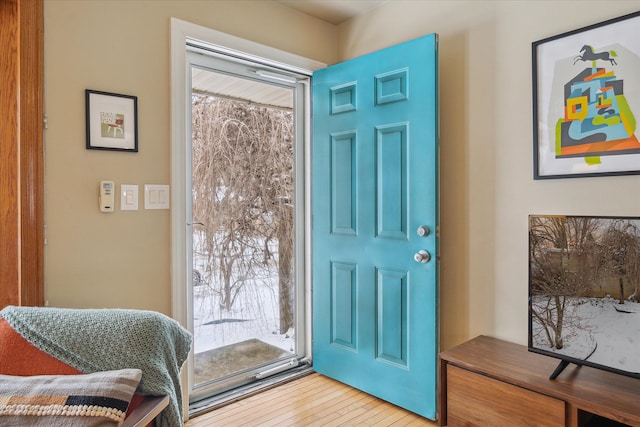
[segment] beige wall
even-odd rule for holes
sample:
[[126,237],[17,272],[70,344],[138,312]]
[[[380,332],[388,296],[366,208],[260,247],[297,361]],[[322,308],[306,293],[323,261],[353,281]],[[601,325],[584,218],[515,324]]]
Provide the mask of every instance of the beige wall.
[[[327,63],[346,59],[433,32],[440,34],[441,160],[441,307],[442,347],[447,348],[480,333],[525,343],[527,322],[527,216],[534,213],[632,215],[640,214],[639,176],[533,181],[532,174],[531,42],[640,9],[640,1],[413,1],[391,0],[387,5],[337,28],[302,16],[267,1],[77,1],[45,0],[45,91],[49,128],[46,132],[46,215],[48,244],[46,250],[46,294],[50,304],[70,307],[119,306],[170,311],[169,244],[169,211],[150,211],[99,213],[97,206],[97,186],[100,179],[112,178],[119,184],[169,183],[169,15]],[[140,106],[140,154],[86,151],[84,147],[84,92],[85,88],[138,95]]]
[[527,288],[528,284],[527,219],[528,214],[575,214],[640,215],[639,176],[587,178],[533,181],[532,150],[531,42],[639,10],[640,1],[409,1],[395,0],[362,18],[340,25],[339,58],[343,60],[432,32],[439,33],[441,125],[441,315],[442,347],[446,348],[479,334],[486,334],[525,344],[527,336]]
[[[306,16],[269,1],[189,1],[45,0],[45,112],[48,117],[48,128],[45,132],[45,216],[47,244],[45,250],[45,298],[51,306],[76,307],[115,307],[149,309],[171,314],[170,239],[170,216],[168,210],[144,210],[142,204],[139,211],[119,211],[119,199],[114,213],[100,213],[98,207],[98,183],[105,178],[115,180],[118,189],[121,184],[138,184],[142,195],[143,184],[170,184],[170,17],[174,17],[327,63],[335,62],[337,32],[334,26]],[[110,152],[85,149],[84,89],[90,89],[138,96],[139,153]]]

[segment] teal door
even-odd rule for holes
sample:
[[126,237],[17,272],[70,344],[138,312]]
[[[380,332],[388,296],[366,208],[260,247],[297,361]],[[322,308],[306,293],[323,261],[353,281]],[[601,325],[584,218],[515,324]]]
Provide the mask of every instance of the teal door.
[[313,74],[312,222],[313,226],[313,366],[316,371],[431,419],[436,417],[438,330],[438,266],[436,262],[438,215],[438,123],[437,35],[433,34],[332,66]]

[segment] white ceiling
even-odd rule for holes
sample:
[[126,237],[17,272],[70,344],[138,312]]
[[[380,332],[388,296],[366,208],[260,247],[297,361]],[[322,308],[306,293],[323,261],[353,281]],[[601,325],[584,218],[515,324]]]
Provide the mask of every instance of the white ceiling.
[[275,0],[279,3],[335,25],[342,23],[346,20],[367,12],[376,8],[390,0]]

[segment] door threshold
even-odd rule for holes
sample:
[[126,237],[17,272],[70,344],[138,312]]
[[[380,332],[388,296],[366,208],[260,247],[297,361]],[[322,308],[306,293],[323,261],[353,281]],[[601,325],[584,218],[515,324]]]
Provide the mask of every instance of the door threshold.
[[313,368],[308,363],[303,363],[298,366],[289,370],[225,392],[216,395],[211,397],[202,399],[194,402],[189,405],[189,419],[217,409],[240,400],[283,384],[313,373]]

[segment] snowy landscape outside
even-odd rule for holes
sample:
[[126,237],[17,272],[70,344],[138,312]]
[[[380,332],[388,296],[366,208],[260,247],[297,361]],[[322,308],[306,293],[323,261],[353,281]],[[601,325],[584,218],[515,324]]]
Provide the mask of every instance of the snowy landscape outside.
[[[295,349],[294,312],[294,242],[293,117],[290,108],[274,108],[257,103],[202,94],[192,94],[192,152],[193,296],[194,348],[196,354],[242,342],[255,339],[293,353]],[[291,98],[291,89],[281,89]]]
[[205,285],[195,287],[193,291],[194,307],[194,352],[198,353],[255,338],[290,352],[295,352],[294,332],[293,327],[283,334],[279,333],[279,318],[277,276],[273,284],[261,283],[245,286],[241,291],[232,309],[228,311],[221,308],[219,302],[211,288]]

